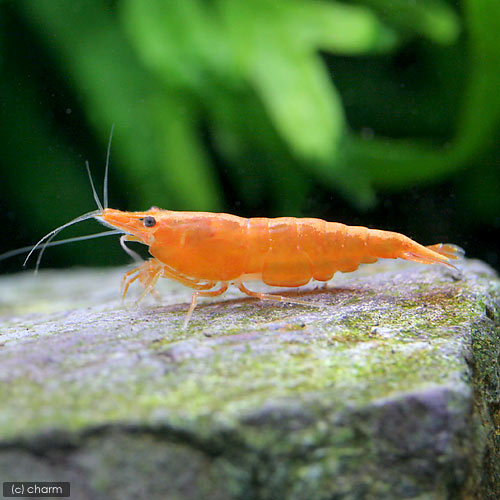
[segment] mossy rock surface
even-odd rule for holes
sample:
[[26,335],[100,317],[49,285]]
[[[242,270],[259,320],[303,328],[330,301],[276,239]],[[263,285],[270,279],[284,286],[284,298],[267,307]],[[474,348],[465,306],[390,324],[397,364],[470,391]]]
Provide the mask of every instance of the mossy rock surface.
[[500,282],[494,272],[480,261],[460,261],[461,274],[443,267],[381,261],[352,273],[336,276],[327,289],[310,287],[299,296],[322,307],[256,301],[233,291],[216,300],[201,299],[187,331],[180,329],[192,291],[174,283],[162,282],[160,302],[147,298],[139,308],[119,300],[118,284],[124,269],[53,271],[6,276],[0,279],[0,474],[1,481],[71,481],[72,499],[156,498],[181,499],[368,499],[492,499],[500,496],[500,436],[498,432],[500,323]]

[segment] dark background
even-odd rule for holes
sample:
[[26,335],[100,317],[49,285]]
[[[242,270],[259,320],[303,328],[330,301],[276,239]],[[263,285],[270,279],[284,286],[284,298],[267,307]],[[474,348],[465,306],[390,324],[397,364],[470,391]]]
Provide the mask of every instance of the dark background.
[[[424,244],[450,241],[463,247],[469,257],[482,258],[499,270],[500,200],[500,2],[496,0],[431,1],[363,0],[357,2],[242,0],[131,0],[106,1],[28,0],[0,3],[0,181],[0,210],[3,215],[0,253],[37,242],[41,236],[70,219],[96,208],[85,169],[85,159],[90,161],[96,185],[101,193],[108,138],[114,123],[110,171],[110,207],[141,211],[153,205],[174,210],[225,211],[244,216],[307,216],[401,232]],[[120,264],[130,261],[118,246],[117,236],[53,248],[46,252],[41,267]],[[61,238],[98,231],[99,227],[93,220],[62,232]],[[2,272],[21,270],[22,256],[0,261]]]

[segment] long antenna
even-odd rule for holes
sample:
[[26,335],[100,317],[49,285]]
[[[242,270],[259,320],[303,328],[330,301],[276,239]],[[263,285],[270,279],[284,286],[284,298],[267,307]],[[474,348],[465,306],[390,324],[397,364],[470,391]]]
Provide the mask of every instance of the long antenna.
[[103,188],[103,194],[104,208],[108,208],[108,177],[110,157],[111,146],[114,128],[115,124],[113,123],[111,128],[110,137],[108,143],[106,160],[105,171],[104,181]]
[[87,171],[91,186],[94,198],[98,207],[101,211],[103,211],[103,207],[101,203],[95,188],[92,177],[90,169],[89,162],[85,160],[85,163]]
[[[123,230],[115,230],[105,231],[83,236],[67,238],[62,240],[52,241],[45,244],[45,248],[57,246],[65,244],[93,239],[105,236],[123,234]],[[27,253],[33,248],[33,245],[30,245],[13,250],[0,254],[0,261],[4,260],[8,258]]]
[[97,211],[93,211],[82,215],[63,225],[57,228],[50,232],[41,239],[36,243],[28,254],[23,264],[25,266],[30,257],[37,248],[44,242],[49,239],[50,239],[63,229],[79,222],[95,217],[102,214],[102,211],[98,210]]

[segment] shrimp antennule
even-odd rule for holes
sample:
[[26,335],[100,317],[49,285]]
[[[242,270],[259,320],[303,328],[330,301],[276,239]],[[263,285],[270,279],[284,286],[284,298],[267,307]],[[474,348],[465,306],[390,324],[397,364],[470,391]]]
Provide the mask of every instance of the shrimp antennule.
[[91,173],[89,163],[88,161],[85,161],[85,163],[88,175],[92,190],[93,195],[99,210],[103,211],[103,207],[96,191]]
[[[97,210],[95,211],[89,212],[78,217],[67,223],[66,223],[50,232],[42,238],[36,243],[28,254],[23,264],[24,267],[33,253],[43,242],[46,242],[44,246],[41,249],[40,255],[41,255],[52,238],[56,236],[60,231],[72,225],[83,221],[91,218],[95,218],[103,214],[101,210]],[[37,273],[39,262],[41,257],[39,256],[35,270]]]
[[110,158],[111,146],[114,128],[114,122],[111,128],[110,137],[108,143],[106,159],[105,172],[103,187],[103,194],[104,208],[108,208],[108,177]]

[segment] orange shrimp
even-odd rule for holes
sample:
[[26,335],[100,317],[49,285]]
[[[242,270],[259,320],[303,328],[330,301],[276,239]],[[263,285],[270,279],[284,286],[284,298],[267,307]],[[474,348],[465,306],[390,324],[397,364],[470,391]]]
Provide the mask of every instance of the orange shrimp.
[[[346,225],[312,218],[247,218],[221,213],[168,211],[155,207],[143,212],[126,212],[108,208],[107,183],[112,131],[107,152],[103,200],[103,205],[96,192],[88,164],[86,164],[91,186],[98,210],[82,215],[47,234],[33,247],[19,249],[0,255],[0,260],[30,250],[24,264],[43,242],[36,266],[36,270],[46,247],[108,235],[121,234],[120,242],[125,251],[135,258],[139,256],[125,246],[125,242],[139,242],[148,246],[152,258],[125,274],[122,281],[124,298],[131,283],[138,279],[145,287],[139,301],[148,293],[153,293],[155,285],[160,277],[170,278],[194,289],[190,306],[182,327],[187,328],[199,296],[215,296],[223,294],[230,284],[236,285],[243,293],[256,298],[312,305],[308,302],[272,294],[254,292],[247,289],[243,282],[259,279],[268,285],[283,287],[298,287],[306,284],[312,279],[325,282],[330,280],[336,271],[349,272],[356,270],[361,263],[372,263],[381,258],[398,258],[426,264],[445,264],[452,267],[449,259],[457,259],[462,250],[455,245],[437,244],[425,247],[399,233]],[[90,218],[96,219],[114,230],[86,236],[50,242],[64,228]]]
[[[400,233],[347,225],[311,218],[245,218],[223,213],[169,211],[155,207],[143,212],[128,212],[102,207],[92,185],[99,209],[83,215],[52,231],[31,248],[26,260],[44,242],[37,263],[37,269],[45,247],[107,235],[122,234],[120,242],[125,251],[135,257],[139,256],[125,246],[125,242],[139,242],[148,246],[152,257],[124,275],[122,282],[124,298],[132,282],[138,280],[145,286],[138,302],[148,293],[153,293],[159,277],[170,278],[194,289],[190,306],[182,327],[187,328],[199,296],[211,297],[223,294],[230,284],[236,285],[243,293],[255,298],[296,303],[306,305],[314,305],[309,302],[271,294],[254,292],[246,288],[244,282],[259,280],[270,286],[297,287],[307,284],[311,279],[324,282],[329,281],[337,271],[348,272],[356,270],[360,264],[376,262],[379,258],[402,259],[427,264],[443,264],[453,267],[449,260],[457,258],[462,251],[459,247],[449,244],[421,245]],[[93,217],[114,230],[50,243],[52,239],[64,228]],[[24,248],[1,255],[0,260],[28,249]]]
[[259,279],[268,285],[283,287],[298,287],[306,284],[312,279],[325,282],[330,280],[336,271],[349,272],[356,270],[361,263],[373,263],[379,258],[398,258],[428,264],[444,264],[452,266],[448,260],[458,258],[459,248],[449,244],[438,244],[425,247],[399,233],[346,225],[312,218],[244,218],[222,213],[168,211],[153,207],[146,212],[127,212],[106,208],[97,216],[105,224],[123,231],[122,242],[129,241],[139,242],[147,245],[152,258],[124,275],[124,297],[131,283],[138,279],[145,287],[143,295],[153,291],[159,277],[171,278],[195,290],[182,328],[187,327],[199,296],[215,296],[223,294],[230,284],[234,284],[244,293],[252,297],[311,305],[307,302],[248,290],[243,282]]

